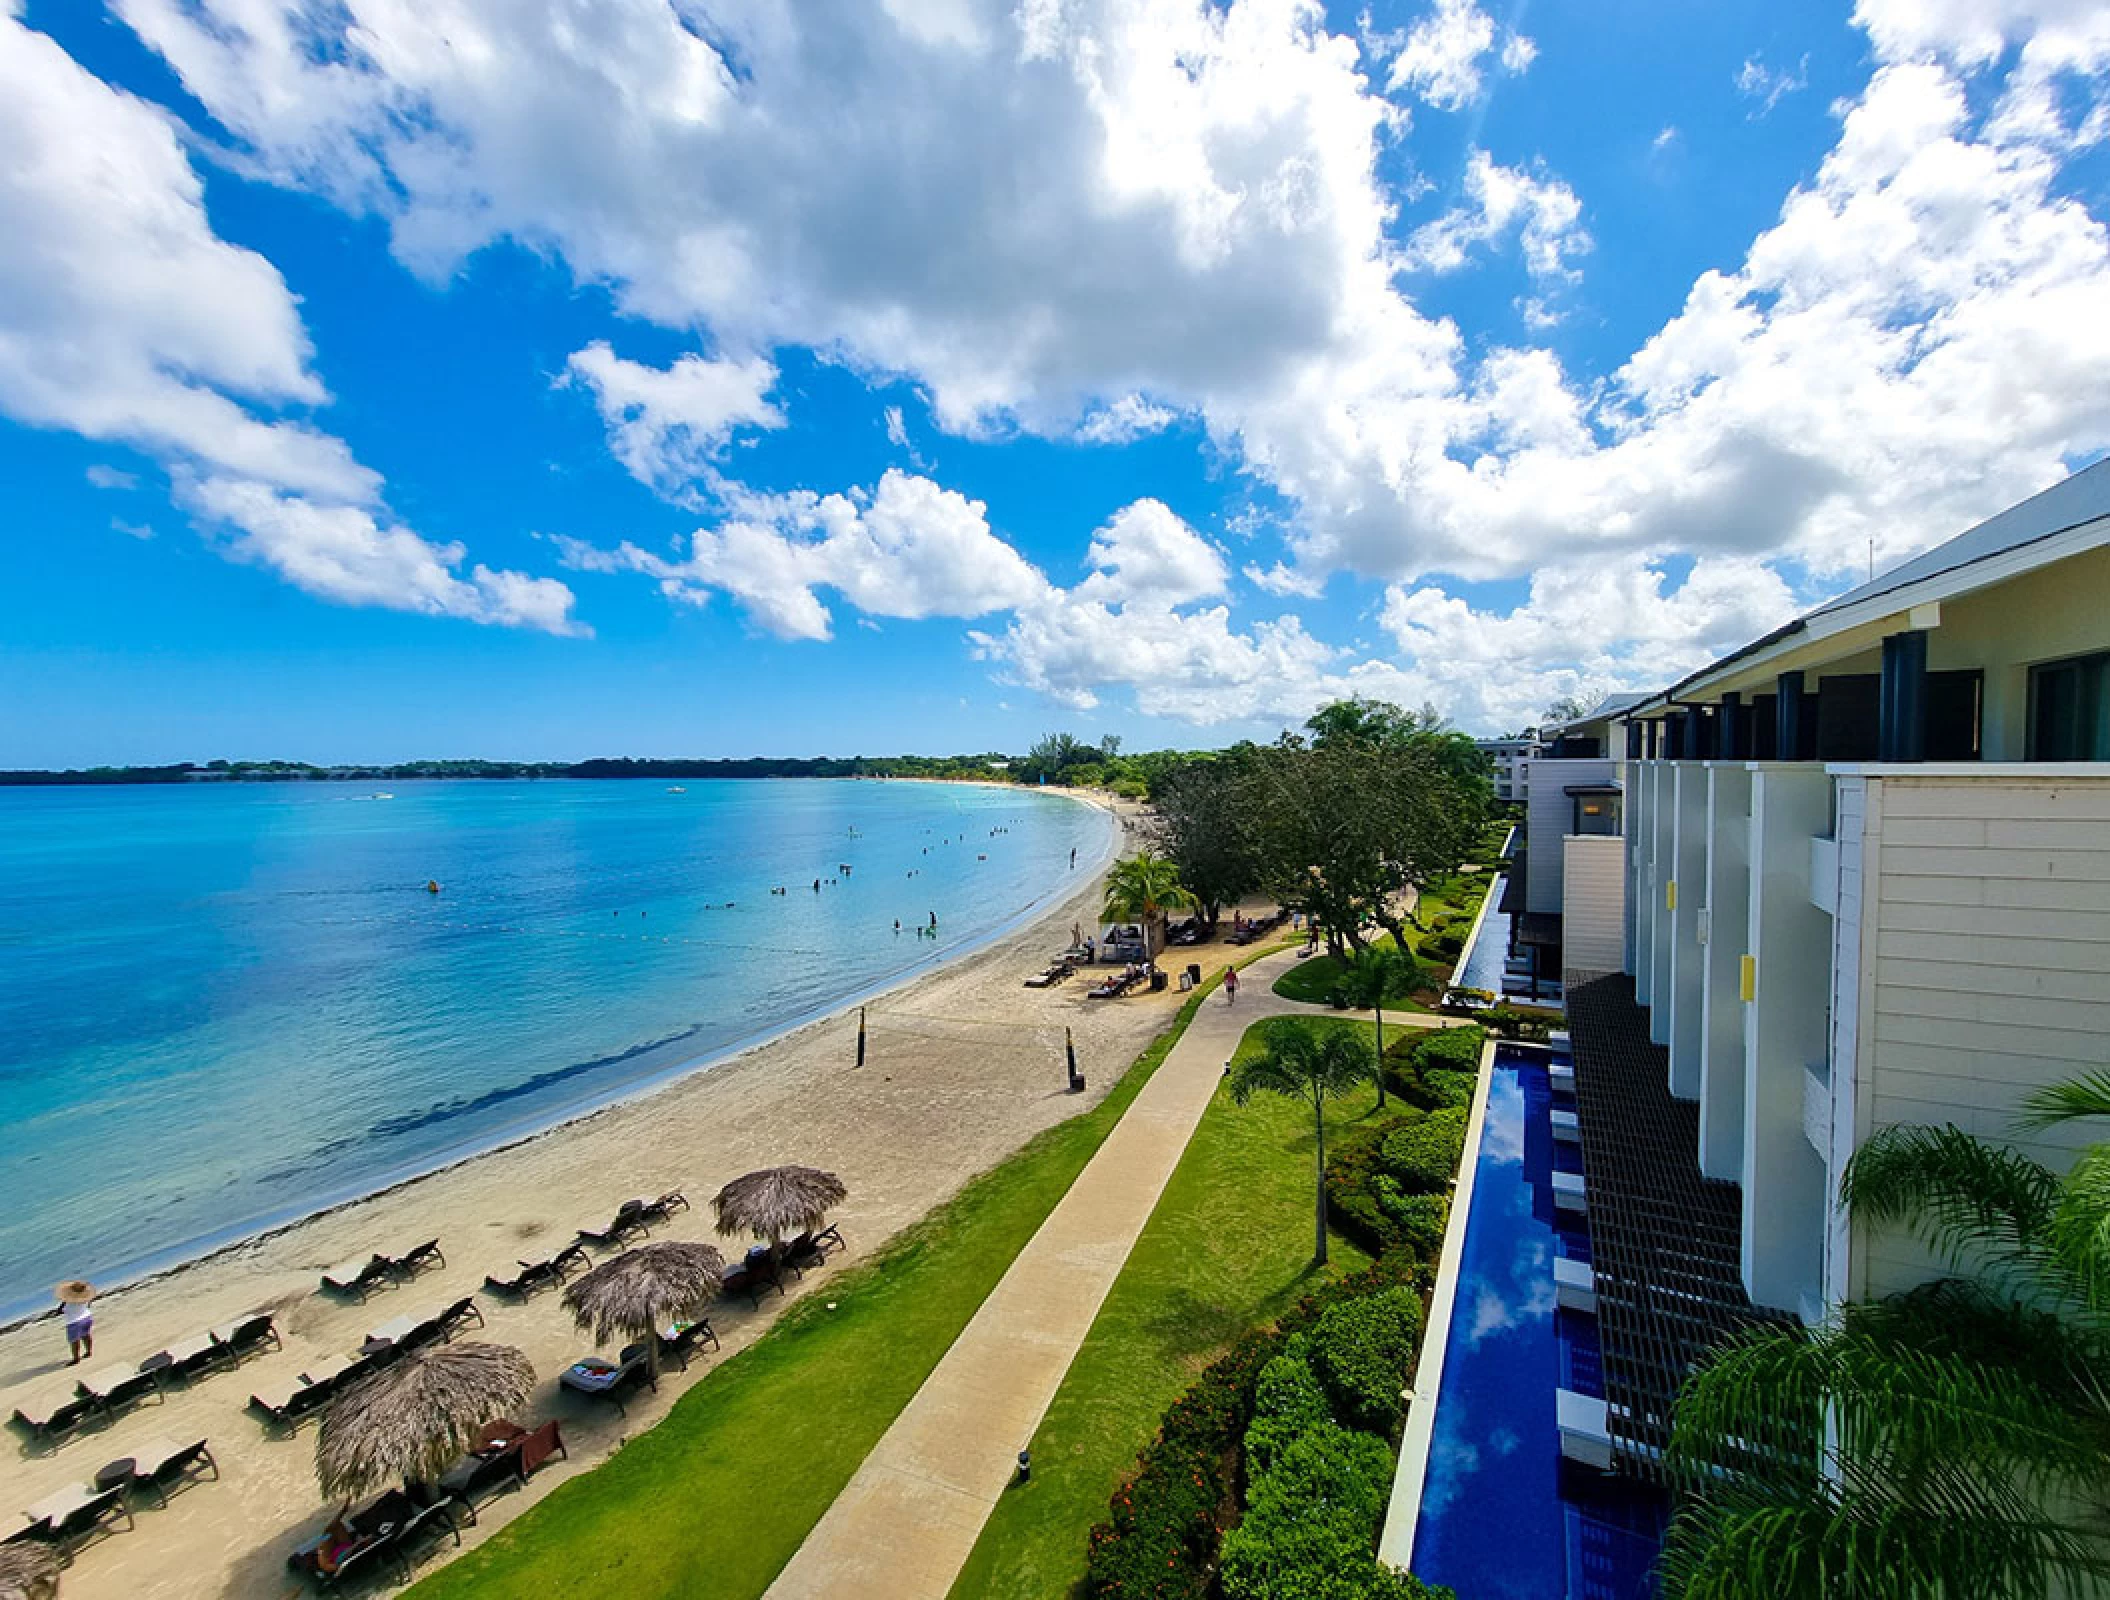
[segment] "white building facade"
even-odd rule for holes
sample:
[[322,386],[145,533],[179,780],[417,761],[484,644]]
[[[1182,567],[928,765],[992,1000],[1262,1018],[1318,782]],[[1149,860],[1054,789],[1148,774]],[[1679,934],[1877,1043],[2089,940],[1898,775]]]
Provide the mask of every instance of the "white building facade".
[[[1880,1126],[1948,1122],[2060,1166],[2101,1131],[2078,1126],[2019,1135],[2013,1121],[2029,1091],[2110,1063],[2110,462],[2092,468],[1633,708],[1625,756],[1622,966],[1667,1057],[1672,1095],[1698,1104],[1700,1169],[1743,1189],[1742,1278],[1751,1301],[1815,1321],[1840,1302],[1905,1287],[1937,1269],[1907,1238],[1853,1224],[1836,1200],[1845,1161]],[[1567,967],[1588,970],[1570,935]]]

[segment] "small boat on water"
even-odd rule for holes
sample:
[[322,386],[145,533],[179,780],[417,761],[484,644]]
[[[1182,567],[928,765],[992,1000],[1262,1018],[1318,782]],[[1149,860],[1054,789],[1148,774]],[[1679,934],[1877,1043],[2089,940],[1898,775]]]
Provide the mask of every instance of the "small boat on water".
[[379,801],[392,801],[395,797],[392,792],[384,792],[376,791],[369,798]]
[[435,880],[429,880],[425,887],[427,892],[434,895],[438,895],[442,890],[441,884]]
[[688,791],[685,786],[673,785],[675,786],[668,786],[665,792],[672,794],[684,794]]

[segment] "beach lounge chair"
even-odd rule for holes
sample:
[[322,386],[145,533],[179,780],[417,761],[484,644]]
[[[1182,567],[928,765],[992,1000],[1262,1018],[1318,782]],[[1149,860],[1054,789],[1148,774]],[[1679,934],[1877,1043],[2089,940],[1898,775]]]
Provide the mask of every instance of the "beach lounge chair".
[[386,1258],[391,1274],[401,1282],[425,1270],[445,1267],[445,1260],[436,1238],[419,1244],[401,1256]]
[[236,1365],[238,1359],[227,1345],[211,1332],[200,1332],[172,1342],[141,1363],[142,1372],[151,1366],[161,1372],[165,1380],[173,1379],[188,1384],[215,1370]]
[[472,1454],[437,1480],[440,1492],[461,1507],[467,1521],[474,1526],[477,1508],[522,1482],[520,1439],[515,1439],[484,1454]]
[[615,1364],[597,1357],[583,1359],[566,1370],[559,1378],[561,1387],[595,1398],[608,1400],[616,1405],[620,1413],[627,1416],[626,1398],[642,1385],[656,1389],[657,1385],[647,1361],[647,1347],[641,1342],[625,1348]]
[[553,1268],[560,1282],[565,1281],[575,1271],[583,1271],[593,1266],[592,1257],[583,1243],[575,1241],[548,1258],[549,1265]]
[[675,1360],[683,1370],[687,1369],[690,1353],[707,1340],[714,1351],[721,1348],[719,1339],[706,1318],[687,1322],[677,1322],[658,1331],[662,1356]]
[[158,1403],[163,1400],[159,1367],[143,1370],[136,1367],[110,1366],[76,1380],[77,1393],[99,1402],[105,1415],[112,1418],[151,1397]]
[[478,1329],[485,1325],[485,1320],[472,1295],[456,1300],[438,1313],[435,1319],[442,1341],[450,1341],[473,1322]]
[[326,1570],[320,1557],[329,1534],[328,1530],[287,1556],[287,1566],[326,1591],[345,1591],[385,1574],[407,1579],[408,1572],[401,1555],[401,1537],[424,1510],[401,1489],[388,1491],[344,1521],[353,1542],[338,1551],[334,1564]]
[[622,1250],[633,1233],[643,1232],[633,1216],[619,1215],[605,1227],[581,1227],[577,1230],[576,1241],[579,1246],[591,1246],[602,1250],[617,1251]]
[[258,1310],[211,1329],[208,1336],[231,1356],[234,1365],[253,1355],[261,1353],[267,1348],[274,1351],[284,1348],[275,1324],[275,1313]]
[[781,1276],[768,1246],[757,1246],[749,1252],[740,1264],[729,1269],[724,1276],[721,1292],[726,1295],[745,1295],[754,1309],[759,1309],[760,1298],[765,1290],[773,1289],[780,1295],[784,1293]]
[[127,1484],[121,1483],[100,1491],[91,1485],[68,1486],[25,1510],[30,1528],[21,1531],[24,1537],[41,1539],[54,1547],[62,1564],[69,1564],[79,1549],[117,1531],[115,1525],[121,1518],[127,1531],[135,1524],[125,1501]]
[[378,1253],[372,1253],[331,1267],[321,1275],[323,1291],[351,1296],[363,1302],[373,1286],[394,1279],[393,1265],[389,1258]]
[[665,1191],[653,1204],[665,1215],[670,1215],[676,1210],[685,1212],[691,1209],[690,1203],[682,1191],[676,1190]]
[[553,1456],[561,1456],[568,1460],[568,1450],[562,1437],[560,1425],[555,1418],[543,1423],[520,1440],[522,1480],[530,1477]]
[[441,1499],[419,1510],[397,1532],[394,1539],[397,1562],[404,1582],[410,1580],[421,1557],[429,1553],[444,1538],[451,1538],[458,1548],[461,1543],[461,1536],[449,1501]]
[[159,1437],[132,1444],[131,1453],[135,1475],[131,1487],[154,1497],[157,1504],[165,1506],[172,1495],[184,1487],[208,1475],[215,1480],[219,1477],[217,1464],[203,1438],[181,1446]]
[[[343,1386],[339,1378],[333,1375],[312,1382],[302,1379],[293,1383],[255,1392],[250,1396],[249,1405],[260,1413],[272,1428],[289,1433],[295,1432],[305,1422],[317,1416]],[[353,1364],[347,1371],[356,1370],[358,1364]]]
[[559,1280],[549,1260],[534,1262],[521,1262],[516,1272],[510,1275],[486,1274],[483,1287],[488,1291],[507,1298],[524,1300],[541,1288],[551,1287]]
[[108,1420],[100,1399],[77,1394],[52,1403],[33,1402],[17,1407],[13,1414],[13,1422],[28,1434],[31,1443],[47,1450],[54,1449],[67,1438],[90,1423]]

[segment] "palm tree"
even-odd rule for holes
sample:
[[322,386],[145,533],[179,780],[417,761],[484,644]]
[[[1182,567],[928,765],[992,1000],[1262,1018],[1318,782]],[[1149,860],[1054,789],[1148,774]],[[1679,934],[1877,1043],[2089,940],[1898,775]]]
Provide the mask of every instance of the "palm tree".
[[1166,914],[1170,910],[1191,908],[1197,904],[1196,897],[1182,884],[1178,867],[1170,860],[1146,850],[1116,863],[1108,873],[1102,914],[1111,922],[1138,922],[1145,930],[1146,955],[1154,956],[1161,947],[1160,935]]
[[1325,1180],[1325,1105],[1371,1077],[1371,1064],[1348,1028],[1315,1027],[1298,1020],[1284,1019],[1265,1029],[1262,1053],[1233,1062],[1229,1083],[1236,1104],[1245,1105],[1256,1092],[1269,1092],[1306,1100],[1312,1107],[1316,1140],[1316,1238],[1314,1266],[1325,1266],[1328,1258],[1327,1206]]
[[[1675,1408],[1670,1462],[1689,1490],[1671,1527],[1663,1562],[1666,1594],[1676,1600],[1790,1595],[1898,1599],[2110,1594],[2110,1252],[2110,1143],[2091,1146],[2064,1177],[2012,1150],[1982,1142],[1953,1127],[1896,1127],[1879,1131],[1851,1161],[1841,1191],[1857,1219],[1908,1225],[1957,1274],[1909,1292],[1849,1307],[1820,1329],[1768,1328],[1732,1340],[1684,1384]],[[2027,1101],[2023,1129],[2110,1114],[2110,1072],[2040,1090]]]
[[1373,1010],[1376,1018],[1375,1069],[1378,1108],[1386,1104],[1383,1068],[1384,1045],[1382,1008],[1388,995],[1414,986],[1420,977],[1420,965],[1396,949],[1373,945],[1356,952],[1351,962],[1344,968],[1335,989],[1348,1008]]

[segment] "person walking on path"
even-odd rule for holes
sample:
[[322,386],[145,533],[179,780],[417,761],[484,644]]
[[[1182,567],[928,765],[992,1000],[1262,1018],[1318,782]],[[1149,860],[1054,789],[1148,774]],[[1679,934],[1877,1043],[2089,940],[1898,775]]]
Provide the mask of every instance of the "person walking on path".
[[69,1280],[58,1285],[56,1290],[70,1352],[70,1365],[92,1357],[92,1302],[96,1295],[94,1288],[84,1280]]
[[1227,967],[1225,974],[1223,987],[1225,991],[1227,1005],[1234,1003],[1237,997],[1239,978],[1236,967]]

